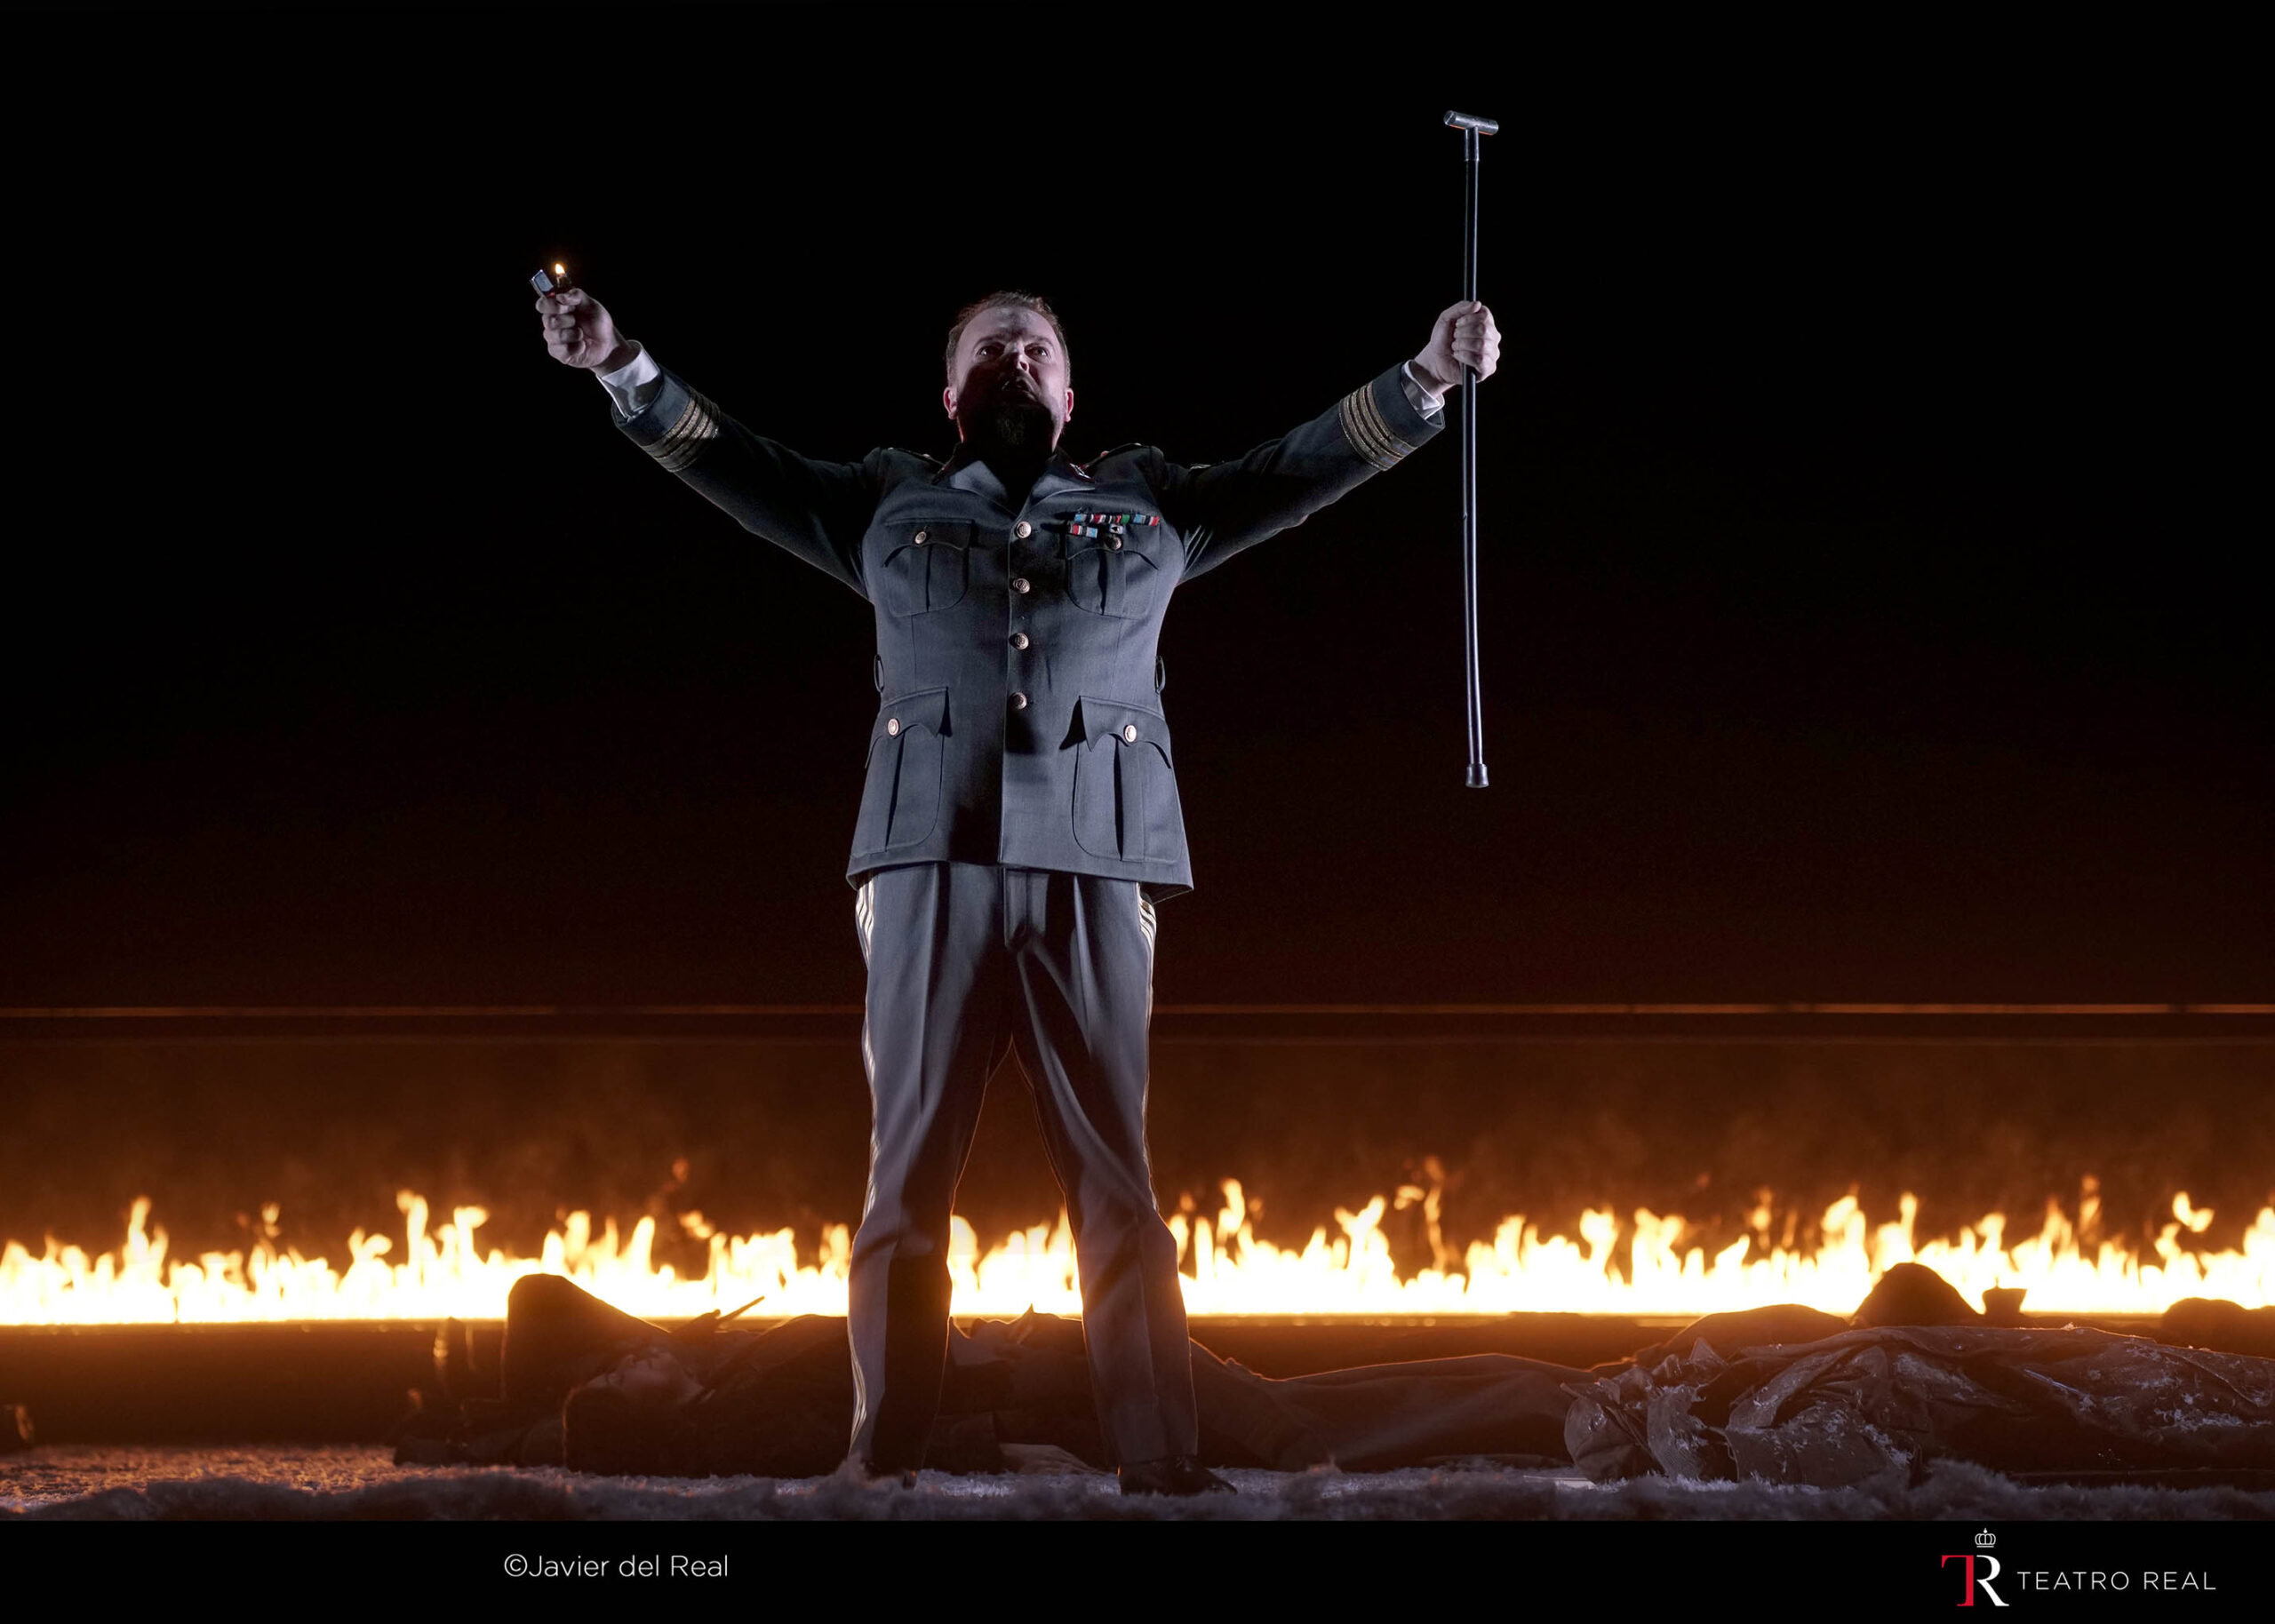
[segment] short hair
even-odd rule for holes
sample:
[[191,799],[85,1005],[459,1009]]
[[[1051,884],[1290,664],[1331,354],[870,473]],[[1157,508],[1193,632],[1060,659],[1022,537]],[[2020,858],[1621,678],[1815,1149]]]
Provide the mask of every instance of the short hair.
[[1050,323],[1071,371],[1071,358],[1063,322],[1049,303],[1039,295],[1018,290],[998,290],[963,307],[957,314],[947,336],[944,361],[946,384],[954,386],[956,362],[962,337],[972,321],[987,311],[1005,307],[1026,309],[1039,314]]

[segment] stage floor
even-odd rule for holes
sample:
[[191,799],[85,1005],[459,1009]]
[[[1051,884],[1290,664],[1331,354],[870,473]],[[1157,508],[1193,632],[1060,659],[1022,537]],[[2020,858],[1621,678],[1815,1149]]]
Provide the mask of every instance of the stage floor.
[[1240,1493],[1191,1500],[1121,1496],[1110,1477],[957,1476],[925,1471],[914,1489],[859,1487],[829,1479],[603,1477],[550,1469],[396,1467],[385,1446],[352,1445],[137,1447],[56,1444],[0,1458],[0,1517],[11,1520],[228,1521],[809,1521],[812,1520],[1604,1521],[1730,1520],[1856,1521],[1896,1519],[2223,1521],[2275,1519],[2275,1489],[2217,1483],[2032,1484],[1957,1462],[1932,1467],[1919,1484],[1881,1480],[1836,1489],[1749,1484],[1696,1484],[1659,1477],[1596,1485],[1572,1471],[1481,1462],[1377,1473],[1225,1471]]

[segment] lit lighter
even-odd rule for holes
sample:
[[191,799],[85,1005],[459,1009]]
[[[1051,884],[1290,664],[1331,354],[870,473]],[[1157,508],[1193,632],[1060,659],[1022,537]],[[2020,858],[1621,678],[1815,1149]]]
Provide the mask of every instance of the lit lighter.
[[568,279],[563,264],[556,262],[548,270],[541,267],[531,278],[531,287],[541,295],[557,298],[562,294],[572,290],[574,284]]

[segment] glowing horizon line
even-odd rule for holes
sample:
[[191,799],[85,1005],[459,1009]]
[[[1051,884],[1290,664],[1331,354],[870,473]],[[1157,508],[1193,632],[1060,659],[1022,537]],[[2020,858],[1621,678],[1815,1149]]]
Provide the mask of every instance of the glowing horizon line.
[[[1661,1002],[1426,1003],[1161,1003],[1154,1007],[1156,1015],[1656,1015],[2014,1016],[2275,1015],[2275,1003],[2213,1002],[2103,1003],[1783,1001],[1735,1002],[1666,1001]],[[482,1005],[259,1005],[0,1007],[0,1020],[548,1018],[603,1016],[635,1017],[858,1015],[865,1010],[859,1003],[823,1004]]]

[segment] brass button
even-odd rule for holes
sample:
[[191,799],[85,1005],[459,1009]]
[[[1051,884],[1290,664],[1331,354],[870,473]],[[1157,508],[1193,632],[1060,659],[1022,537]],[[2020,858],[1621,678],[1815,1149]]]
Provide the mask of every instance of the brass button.
[[1029,705],[1028,697],[1023,692],[1015,691],[1010,697],[1013,710],[1023,710]]
[[900,729],[900,724],[897,717],[888,719],[886,726],[886,732],[889,736],[897,736]]
[[1135,743],[1138,736],[1138,731],[1134,724],[1126,724],[1122,730],[1122,737],[1125,743]]
[[1010,640],[1011,645],[1015,649],[1025,650],[1030,647],[1030,640],[1028,635],[1023,633],[1013,633]]
[[1014,577],[1010,584],[1014,592],[1023,594],[1028,593],[1032,589],[1029,581],[1024,577]]
[[929,534],[926,530],[919,529],[913,535],[913,544],[919,545],[926,545]]
[[1123,537],[1117,534],[1110,536],[1107,539],[1107,545],[1111,550],[1120,550],[1123,545]]
[[1033,532],[1033,527],[1029,521],[1022,520],[1017,523],[1014,533],[1017,538],[1022,540],[1029,538]]

